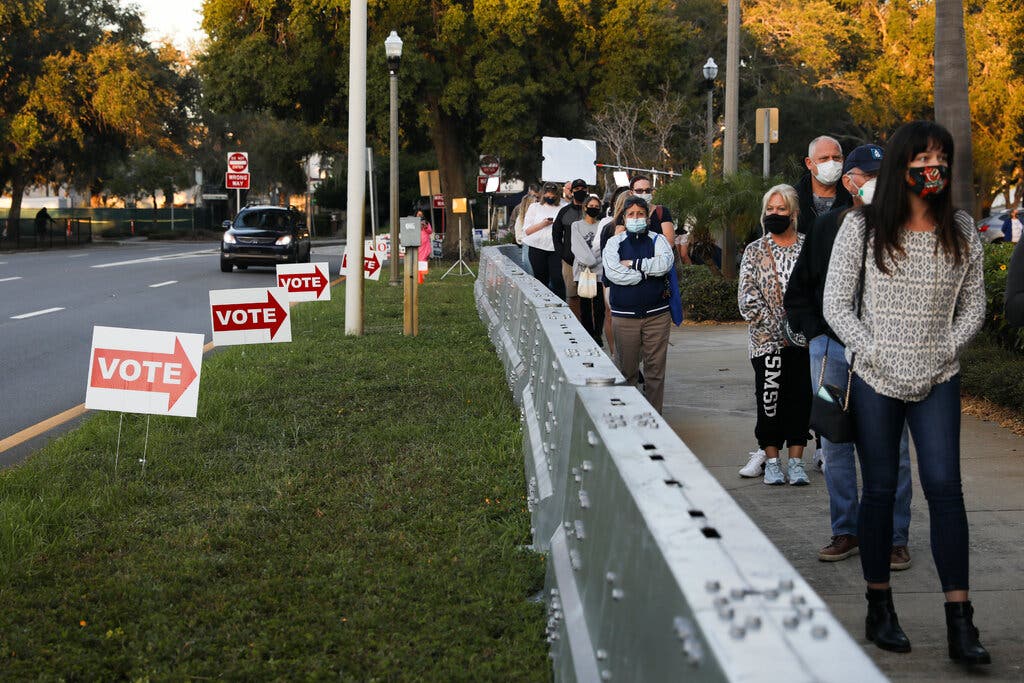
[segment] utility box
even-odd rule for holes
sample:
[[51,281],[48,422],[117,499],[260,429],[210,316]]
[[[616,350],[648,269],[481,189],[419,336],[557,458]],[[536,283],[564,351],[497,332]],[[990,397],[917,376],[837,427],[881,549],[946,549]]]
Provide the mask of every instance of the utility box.
[[420,226],[421,218],[415,217],[400,217],[400,242],[402,247],[417,247],[420,245],[421,231]]

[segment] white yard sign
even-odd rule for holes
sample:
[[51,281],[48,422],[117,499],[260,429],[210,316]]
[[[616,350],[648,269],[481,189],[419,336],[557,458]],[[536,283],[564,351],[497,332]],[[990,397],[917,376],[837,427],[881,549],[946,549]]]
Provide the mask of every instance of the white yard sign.
[[195,334],[95,326],[93,332],[85,406],[89,409],[148,414],[196,417],[203,349],[203,335]]
[[319,301],[330,301],[331,293],[329,275],[329,265],[326,261],[317,263],[293,264],[277,264],[276,269],[278,286],[287,289],[290,302]]
[[292,338],[289,310],[288,291],[284,287],[222,290],[210,290],[209,295],[213,336],[215,346],[290,342]]

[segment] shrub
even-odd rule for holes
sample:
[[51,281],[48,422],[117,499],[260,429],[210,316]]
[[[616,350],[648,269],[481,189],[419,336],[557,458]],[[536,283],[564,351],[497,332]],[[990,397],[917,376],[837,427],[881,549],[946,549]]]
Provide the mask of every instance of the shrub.
[[680,286],[685,318],[692,321],[732,321],[741,319],[738,309],[737,298],[737,280],[722,277],[714,274],[705,266],[692,266],[683,266]]
[[1003,314],[1006,282],[1009,264],[1015,244],[1010,243],[986,244],[984,255],[984,271],[986,298],[986,315],[984,329],[993,340],[1009,350],[1024,351],[1024,330],[1013,328],[1007,325]]
[[963,390],[972,395],[984,398],[1017,411],[1024,411],[1024,355],[1016,351],[1006,349],[990,332],[982,332],[968,347],[961,358],[961,374]]

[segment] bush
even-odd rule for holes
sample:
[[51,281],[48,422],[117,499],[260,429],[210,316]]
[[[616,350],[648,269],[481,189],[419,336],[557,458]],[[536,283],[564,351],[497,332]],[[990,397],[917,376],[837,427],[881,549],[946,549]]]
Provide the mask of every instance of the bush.
[[971,395],[984,398],[1017,411],[1024,411],[1024,355],[1016,351],[1006,349],[990,332],[982,332],[968,347],[961,358],[961,374],[963,390]]
[[1008,268],[1015,244],[1011,243],[986,244],[984,256],[984,273],[986,297],[986,316],[984,328],[992,340],[1009,350],[1024,351],[1024,329],[1018,329],[1008,326],[1003,316],[1006,283]]
[[682,272],[680,286],[685,318],[692,321],[733,321],[742,319],[738,310],[737,297],[738,281],[713,274],[706,266],[682,266]]

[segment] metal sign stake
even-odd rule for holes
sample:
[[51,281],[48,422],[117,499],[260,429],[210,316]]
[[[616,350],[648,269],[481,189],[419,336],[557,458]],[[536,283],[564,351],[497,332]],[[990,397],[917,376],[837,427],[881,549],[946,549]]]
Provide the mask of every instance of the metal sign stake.
[[119,458],[119,452],[121,440],[122,429],[124,413],[122,411],[120,414],[117,441],[115,453],[115,470],[114,474],[116,479],[117,474]]
[[148,440],[150,424],[151,415],[147,415],[146,426],[146,430],[144,442],[144,449],[143,456],[140,460],[142,467],[142,475],[144,476],[145,472],[146,462],[147,462],[146,457],[148,449]]

